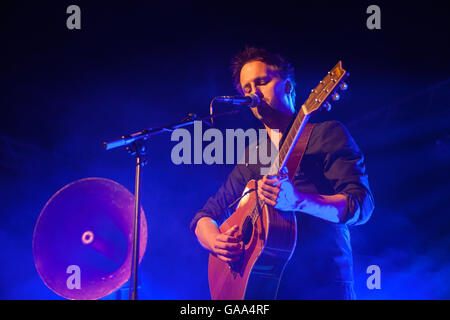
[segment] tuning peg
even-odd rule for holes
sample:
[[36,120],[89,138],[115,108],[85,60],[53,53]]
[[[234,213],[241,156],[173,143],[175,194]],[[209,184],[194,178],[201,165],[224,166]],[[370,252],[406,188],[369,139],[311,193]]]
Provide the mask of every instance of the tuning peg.
[[348,84],[346,82],[342,82],[339,86],[340,90],[344,91],[348,89]]
[[334,101],[338,101],[340,98],[340,97],[339,93],[335,92],[331,95],[332,100]]
[[326,111],[330,111],[331,109],[331,104],[327,101],[323,104],[323,108],[324,107]]

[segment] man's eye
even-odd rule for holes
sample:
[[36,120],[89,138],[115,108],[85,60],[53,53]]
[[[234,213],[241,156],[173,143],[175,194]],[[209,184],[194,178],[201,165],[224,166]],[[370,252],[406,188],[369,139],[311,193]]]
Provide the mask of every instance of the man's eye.
[[263,85],[267,84],[267,80],[262,80],[258,81],[257,85]]

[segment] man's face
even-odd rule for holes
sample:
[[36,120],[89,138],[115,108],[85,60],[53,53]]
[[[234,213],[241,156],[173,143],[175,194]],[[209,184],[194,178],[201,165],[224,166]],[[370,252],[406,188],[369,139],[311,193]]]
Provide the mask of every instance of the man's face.
[[252,61],[247,63],[242,67],[240,75],[240,82],[244,95],[255,94],[261,98],[261,104],[257,107],[251,108],[255,117],[264,122],[271,121],[278,118],[291,117],[294,112],[294,107],[291,98],[291,84],[289,80],[282,80],[274,68],[260,61]]

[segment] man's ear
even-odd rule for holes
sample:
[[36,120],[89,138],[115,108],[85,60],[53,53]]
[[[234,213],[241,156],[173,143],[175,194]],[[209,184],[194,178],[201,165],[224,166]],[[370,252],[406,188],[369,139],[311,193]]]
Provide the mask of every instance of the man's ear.
[[285,83],[285,92],[289,97],[290,99],[292,112],[295,113],[296,110],[295,105],[295,93],[294,88],[292,83],[288,78]]
[[291,81],[287,79],[285,85],[285,92],[286,94],[290,94],[292,93],[293,87]]

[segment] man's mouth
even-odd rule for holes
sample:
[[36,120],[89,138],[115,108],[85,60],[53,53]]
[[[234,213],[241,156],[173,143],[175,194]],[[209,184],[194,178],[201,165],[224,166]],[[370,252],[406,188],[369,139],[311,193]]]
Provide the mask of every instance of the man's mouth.
[[261,100],[260,104],[257,107],[258,112],[261,116],[265,116],[264,115],[272,112],[273,110],[273,109],[265,100]]

